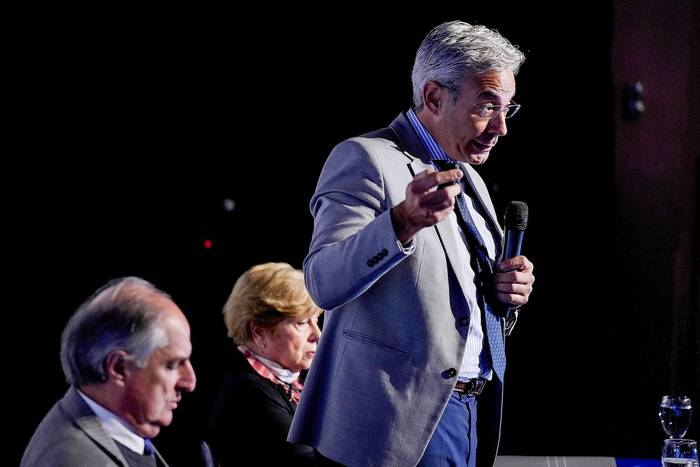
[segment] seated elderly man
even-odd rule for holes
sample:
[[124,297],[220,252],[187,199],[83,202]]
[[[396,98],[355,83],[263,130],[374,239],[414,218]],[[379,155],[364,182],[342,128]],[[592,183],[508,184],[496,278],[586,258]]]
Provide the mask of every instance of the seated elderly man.
[[196,378],[190,362],[191,348],[189,324],[183,313],[168,295],[141,278],[127,277],[110,282],[101,288],[80,307],[68,322],[63,332],[61,344],[61,360],[64,373],[70,386],[63,398],[56,403],[38,426],[23,455],[21,466],[168,466],[149,440],[159,433],[161,427],[169,425],[183,391],[191,392],[195,389]]

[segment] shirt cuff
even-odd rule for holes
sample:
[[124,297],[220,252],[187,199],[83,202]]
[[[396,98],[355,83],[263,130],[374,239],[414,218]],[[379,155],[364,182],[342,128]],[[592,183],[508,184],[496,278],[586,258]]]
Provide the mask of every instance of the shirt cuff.
[[406,256],[410,255],[414,252],[416,247],[413,239],[412,238],[407,246],[403,245],[400,240],[396,239],[396,244],[398,248],[398,250]]

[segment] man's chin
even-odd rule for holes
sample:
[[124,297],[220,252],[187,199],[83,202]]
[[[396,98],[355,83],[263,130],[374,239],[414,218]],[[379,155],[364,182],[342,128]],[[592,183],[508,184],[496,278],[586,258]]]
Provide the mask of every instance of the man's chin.
[[133,429],[138,435],[144,438],[154,438],[159,434],[160,430],[160,426],[149,423],[147,424],[142,424],[137,427]]
[[480,165],[486,162],[490,154],[490,151],[485,151],[487,152],[469,154],[467,162],[472,165]]
[[136,430],[139,435],[145,438],[154,438],[160,433],[161,427],[169,425],[172,419],[170,415],[169,419],[150,422],[146,422],[138,426],[137,430]]

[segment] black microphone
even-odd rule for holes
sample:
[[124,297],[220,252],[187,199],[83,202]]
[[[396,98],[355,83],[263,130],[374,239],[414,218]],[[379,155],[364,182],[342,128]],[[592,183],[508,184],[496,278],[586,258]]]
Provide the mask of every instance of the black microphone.
[[505,238],[502,257],[501,260],[505,260],[520,255],[524,232],[527,226],[528,218],[528,207],[526,203],[519,201],[511,201],[506,208],[505,215]]

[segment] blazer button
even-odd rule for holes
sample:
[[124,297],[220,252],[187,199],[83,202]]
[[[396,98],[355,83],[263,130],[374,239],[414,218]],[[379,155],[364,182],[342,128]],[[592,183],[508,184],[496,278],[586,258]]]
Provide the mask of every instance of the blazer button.
[[452,368],[450,368],[450,369],[443,371],[441,375],[443,378],[444,379],[449,379],[454,377],[458,374],[457,373],[456,369]]
[[460,325],[465,326],[467,326],[469,323],[469,318],[465,317],[464,317],[459,320]]

